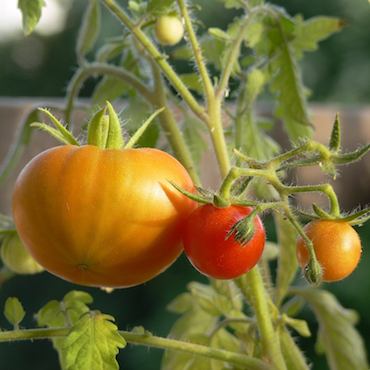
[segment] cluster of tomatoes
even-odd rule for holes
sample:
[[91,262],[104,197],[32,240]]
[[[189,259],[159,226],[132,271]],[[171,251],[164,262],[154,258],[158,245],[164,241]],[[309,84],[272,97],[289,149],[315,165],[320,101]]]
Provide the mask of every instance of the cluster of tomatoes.
[[[254,234],[247,244],[236,242],[234,236],[227,237],[234,224],[251,213],[252,207],[232,206],[219,208],[211,204],[201,205],[178,191],[169,183],[169,179],[188,192],[194,192],[195,188],[187,171],[175,158],[162,151],[154,149],[101,149],[93,145],[81,146],[66,145],[50,149],[38,155],[23,169],[16,182],[13,200],[14,221],[20,237],[33,258],[48,271],[68,281],[83,285],[106,287],[126,287],[144,283],[162,272],[176,260],[184,248],[189,259],[196,269],[210,277],[220,279],[231,279],[243,275],[256,265],[263,253],[266,235],[262,220],[257,216],[254,220]],[[323,281],[339,281],[352,272],[360,259],[361,243],[355,230],[346,223],[334,220],[319,220],[309,223],[303,230],[312,242],[318,261],[323,269]],[[304,240],[300,237],[297,243],[297,256],[302,269],[307,267],[309,256]]]

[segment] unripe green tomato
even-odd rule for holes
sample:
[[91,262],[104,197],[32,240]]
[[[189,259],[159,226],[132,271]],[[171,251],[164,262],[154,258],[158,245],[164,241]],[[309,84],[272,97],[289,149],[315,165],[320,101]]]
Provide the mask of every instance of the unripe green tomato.
[[16,273],[21,274],[35,274],[44,271],[44,268],[37,263],[29,253],[26,249],[22,242],[17,233],[9,235],[2,244],[1,249],[1,258],[4,264]]
[[184,32],[184,28],[182,23],[180,19],[174,16],[161,16],[157,21],[156,25],[154,29],[154,34],[159,43],[167,45],[173,45],[177,43],[182,39]]

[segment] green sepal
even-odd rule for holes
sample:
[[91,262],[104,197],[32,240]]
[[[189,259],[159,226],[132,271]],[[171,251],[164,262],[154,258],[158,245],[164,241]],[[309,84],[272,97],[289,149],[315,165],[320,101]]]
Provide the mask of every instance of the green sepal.
[[106,147],[107,149],[111,148],[118,149],[122,149],[124,146],[124,142],[122,134],[121,124],[120,123],[119,118],[112,105],[108,101],[106,102],[108,111],[109,119],[109,126]]
[[339,113],[337,113],[335,119],[331,135],[330,139],[329,148],[332,152],[337,153],[339,152],[340,148],[341,137],[341,133],[339,117]]
[[37,127],[48,132],[57,139],[63,143],[67,145],[73,145],[80,146],[79,142],[75,139],[71,132],[69,132],[67,128],[63,126],[57,118],[50,112],[46,109],[41,108],[37,108],[42,112],[45,113],[52,121],[56,127],[56,129],[53,128],[43,123],[35,122],[30,125],[32,127]]
[[154,120],[156,116],[162,112],[165,108],[164,106],[153,113],[142,125],[134,134],[124,146],[124,149],[128,149],[133,147],[145,131],[148,127],[150,123]]
[[329,220],[333,219],[333,217],[319,207],[314,203],[313,202],[312,207],[316,215],[321,219],[329,219]]
[[340,221],[346,222],[352,225],[361,225],[370,219],[370,207],[367,207],[357,212],[352,213],[340,219]]
[[230,202],[229,200],[222,197],[218,194],[215,193],[213,196],[213,203],[215,207],[220,208],[225,208],[230,206]]
[[357,161],[361,159],[361,157],[365,155],[370,149],[370,144],[367,145],[353,152],[348,153],[344,154],[333,155],[332,159],[332,163],[340,165],[352,163]]
[[251,176],[245,177],[247,176],[243,176],[235,180],[231,187],[230,191],[230,195],[234,197],[241,197],[247,190],[253,179],[253,177]]
[[95,113],[95,114],[91,119],[88,125],[87,138],[87,145],[94,145],[102,149],[106,147],[107,136],[108,132],[109,119],[105,114],[107,108],[105,106],[104,108]]
[[310,257],[310,259],[304,270],[304,275],[306,279],[310,284],[314,285],[318,285],[321,283],[322,279],[323,272],[321,267],[316,258],[314,258]]
[[331,160],[331,159],[320,162],[319,163],[320,169],[326,174],[333,178],[335,180],[337,177],[337,172],[335,166]]
[[236,222],[232,228],[226,236],[226,240],[234,234],[235,242],[237,243],[239,242],[244,247],[250,242],[254,235],[255,231],[255,227],[254,222],[255,218],[260,211],[256,209],[251,212],[248,216]]
[[183,189],[174,182],[171,180],[166,180],[173,186],[181,193],[191,199],[199,203],[210,204],[212,204],[212,200],[209,199],[192,193]]

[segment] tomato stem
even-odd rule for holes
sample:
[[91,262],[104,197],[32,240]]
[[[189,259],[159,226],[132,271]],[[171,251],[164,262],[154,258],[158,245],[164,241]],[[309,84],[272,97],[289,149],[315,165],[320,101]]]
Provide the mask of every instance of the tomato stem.
[[245,275],[235,280],[242,292],[244,294],[251,300],[251,304],[257,319],[262,346],[263,355],[267,357],[272,365],[272,369],[281,370],[287,369],[279,347],[277,335],[273,326],[272,320],[268,304],[268,297],[258,265],[257,265]]
[[[209,358],[216,359],[226,362],[244,367],[253,370],[272,370],[272,366],[260,359],[224,350],[182,341],[160,337],[145,333],[144,334],[126,331],[117,331],[128,342],[135,344],[143,345],[163,349],[168,349],[175,350]],[[0,342],[19,340],[45,339],[67,337],[71,328],[43,328],[41,329],[34,329],[16,330],[0,332]]]

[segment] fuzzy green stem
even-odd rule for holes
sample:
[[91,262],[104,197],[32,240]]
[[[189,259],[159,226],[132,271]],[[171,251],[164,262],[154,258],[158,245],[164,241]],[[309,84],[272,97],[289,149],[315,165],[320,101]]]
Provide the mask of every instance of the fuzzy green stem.
[[[251,370],[272,370],[271,366],[265,362],[259,359],[224,350],[209,347],[181,341],[151,335],[146,333],[142,334],[126,331],[118,331],[126,341],[135,344],[143,345],[163,349],[170,349],[219,360],[244,367]],[[34,329],[0,332],[0,342],[20,340],[46,339],[51,338],[65,337],[69,334],[70,328],[58,328],[54,329],[46,328]]]
[[72,111],[74,107],[74,102],[84,81],[94,75],[105,75],[122,80],[132,87],[150,103],[152,100],[152,93],[150,90],[141,80],[131,73],[120,67],[119,67],[105,63],[94,62],[83,67],[77,70],[70,82],[67,91],[66,99],[65,118],[67,123],[70,123]]
[[226,143],[222,122],[221,106],[221,102],[213,98],[208,101],[208,108],[209,121],[207,122],[208,128],[212,141],[219,167],[220,172],[223,179],[227,175],[231,167],[230,159]]
[[161,73],[157,64],[151,60],[149,61],[152,71],[154,83],[155,106],[164,107],[166,108],[158,117],[158,118],[168,140],[174,152],[176,158],[182,163],[189,173],[195,185],[200,185],[200,180],[192,157],[184,140],[184,138],[174,117],[171,109],[168,104],[165,93],[165,87]]
[[238,34],[235,39],[231,50],[229,54],[227,62],[222,71],[219,84],[216,90],[216,95],[218,99],[222,99],[228,86],[229,81],[233,66],[239,55],[240,51],[241,44],[248,28],[252,20],[256,13],[260,11],[258,8],[256,11],[248,14],[242,23]]
[[242,291],[248,298],[250,300],[256,316],[261,339],[263,355],[269,360],[274,370],[287,370],[286,365],[281,352],[278,339],[277,334],[273,326],[272,319],[269,311],[267,294],[265,290],[263,280],[258,265],[242,277],[237,279]]
[[192,47],[197,66],[202,80],[206,98],[208,99],[213,97],[214,93],[213,85],[206,67],[205,61],[202,55],[202,51],[197,39],[189,14],[187,9],[185,0],[177,0],[180,10],[184,20],[188,35],[189,40]]
[[187,103],[191,110],[204,121],[207,121],[207,115],[204,108],[200,105],[167,61],[165,57],[161,54],[151,41],[140,28],[140,24],[136,25],[122,9],[118,6],[114,0],[101,0],[102,3],[123,23],[138,40],[152,57],[154,61],[158,64],[163,72],[171,82],[174,87]]

